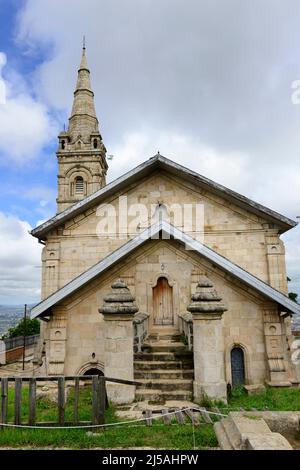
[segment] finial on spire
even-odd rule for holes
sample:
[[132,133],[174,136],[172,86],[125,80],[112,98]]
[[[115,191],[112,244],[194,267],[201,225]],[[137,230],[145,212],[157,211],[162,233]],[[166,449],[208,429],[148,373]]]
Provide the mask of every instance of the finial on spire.
[[85,51],[86,47],[86,37],[87,36],[83,35],[83,48]]

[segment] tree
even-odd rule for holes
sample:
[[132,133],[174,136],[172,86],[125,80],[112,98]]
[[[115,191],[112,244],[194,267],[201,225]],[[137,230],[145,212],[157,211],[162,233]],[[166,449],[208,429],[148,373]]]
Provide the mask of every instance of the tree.
[[[293,292],[289,292],[289,294],[288,295],[290,299],[297,303],[298,301],[297,302],[298,297],[298,294]],[[291,282],[291,278],[287,277],[287,282]]]
[[7,334],[2,337],[2,339],[12,338],[20,336],[23,336],[25,331],[25,336],[29,336],[39,334],[40,332],[40,323],[38,319],[26,319],[26,324],[23,318],[16,326],[9,329]]

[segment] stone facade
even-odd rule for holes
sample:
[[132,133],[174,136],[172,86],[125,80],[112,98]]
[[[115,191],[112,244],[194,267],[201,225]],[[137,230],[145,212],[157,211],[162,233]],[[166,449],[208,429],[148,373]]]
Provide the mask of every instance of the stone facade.
[[[243,352],[244,383],[251,385],[267,383],[274,385],[288,385],[293,378],[289,354],[290,318],[286,312],[281,312],[279,305],[199,254],[185,249],[177,240],[151,239],[94,279],[73,292],[46,312],[49,317],[42,327],[42,340],[45,344],[46,363],[49,374],[82,374],[94,368],[107,375],[133,380],[133,345],[141,352],[133,325],[136,306],[121,310],[127,302],[132,303],[134,297],[139,310],[139,322],[147,321],[147,332],[144,325],[139,327],[143,332],[141,338],[157,330],[155,319],[157,305],[160,300],[159,279],[163,279],[172,300],[172,330],[179,331],[179,316],[187,313],[188,305],[193,318],[194,368],[194,398],[200,400],[203,394],[226,400],[226,386],[232,383],[232,350],[237,347]],[[47,298],[94,265],[137,236],[141,231],[154,223],[162,208],[166,211],[170,223],[193,238],[202,237],[202,243],[284,294],[287,290],[284,246],[280,236],[285,228],[260,211],[253,208],[254,203],[238,204],[234,196],[217,192],[213,184],[199,184],[195,178],[184,178],[167,168],[154,169],[119,187],[104,198],[100,207],[96,204],[84,205],[86,196],[104,187],[107,168],[106,153],[99,131],[84,49],[74,96],[74,103],[68,130],[59,135],[58,212],[66,211],[79,200],[83,203],[74,215],[48,229],[42,256],[42,299]],[[203,223],[201,231],[195,222],[186,225],[174,210],[179,204],[201,208]],[[109,397],[117,402],[128,402],[134,400],[134,387],[110,385]],[[117,237],[111,227],[117,230],[122,228],[124,213],[128,213],[128,231]],[[118,303],[112,299],[111,286],[114,294],[118,291]]]
[[[199,397],[204,392],[217,398],[224,397],[224,385],[231,382],[231,368],[230,351],[236,344],[243,348],[245,360],[245,378],[247,384],[257,384],[276,379],[267,358],[269,353],[265,331],[266,311],[273,313],[273,321],[280,325],[279,343],[277,346],[284,370],[278,379],[280,383],[289,379],[287,364],[289,363],[288,349],[285,343],[286,333],[285,319],[279,315],[277,304],[268,301],[254,290],[246,287],[208,261],[186,250],[175,240],[150,240],[124,261],[71,296],[64,303],[64,309],[60,306],[54,307],[51,319],[44,327],[44,337],[49,338],[47,355],[50,359],[49,373],[58,373],[58,369],[69,375],[80,373],[88,366],[112,372],[114,361],[107,367],[107,346],[110,350],[113,340],[116,353],[121,351],[122,340],[126,342],[129,354],[133,354],[133,337],[132,322],[126,322],[123,326],[119,325],[119,320],[106,321],[98,312],[111,288],[111,284],[119,278],[126,280],[141,312],[149,313],[149,331],[153,331],[153,304],[152,289],[159,277],[163,274],[173,287],[174,303],[174,325],[178,328],[178,315],[185,313],[199,281],[204,274],[209,278],[220,296],[227,311],[217,319],[193,317],[194,329],[194,347],[195,379],[198,372],[204,373],[201,361],[212,364],[212,374],[219,373],[222,378],[222,386],[195,387],[194,394]],[[119,371],[123,378],[132,379],[132,373],[125,367],[126,377]],[[206,353],[202,356],[198,365],[197,353],[203,353],[205,348]],[[61,332],[60,338],[56,333],[58,325]],[[118,330],[118,338],[113,338],[113,333]],[[64,369],[60,361],[64,354]],[[218,365],[215,369],[211,361],[215,361]],[[66,331],[61,329],[66,324]],[[124,338],[125,330],[128,337]]]
[[[204,212],[204,243],[214,250],[274,287],[286,293],[287,287],[284,252],[283,244],[279,237],[279,226],[275,235],[275,230],[265,221],[253,214],[233,205],[229,208],[226,200],[211,194],[203,194],[200,188],[162,173],[153,175],[139,182],[135,186],[107,199],[106,203],[113,205],[116,215],[117,227],[119,222],[119,197],[127,198],[127,207],[133,207],[141,202],[148,210],[149,216],[138,228],[138,223],[134,225],[135,215],[129,216],[129,235],[123,238],[116,238],[98,231],[104,216],[100,215],[97,207],[91,208],[65,223],[64,227],[59,228],[48,234],[46,246],[43,251],[43,276],[42,297],[46,297],[86,270],[96,262],[102,259],[137,234],[151,222],[150,216],[160,200],[168,207],[179,202],[183,204],[203,204]],[[276,254],[267,255],[273,246],[277,249]],[[270,244],[270,232],[272,236],[273,244]],[[182,230],[182,225],[174,223]],[[171,213],[170,222],[174,222]],[[190,235],[194,235],[191,230]]]

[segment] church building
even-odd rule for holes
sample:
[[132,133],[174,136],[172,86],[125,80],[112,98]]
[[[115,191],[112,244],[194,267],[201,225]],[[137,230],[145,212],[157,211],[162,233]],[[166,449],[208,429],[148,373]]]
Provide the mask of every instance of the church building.
[[60,134],[57,153],[58,167],[57,214],[33,230],[32,235],[44,245],[42,255],[42,301],[32,309],[32,317],[41,319],[41,339],[37,359],[41,364],[41,375],[68,375],[102,374],[108,377],[140,382],[137,386],[108,383],[108,398],[117,403],[128,403],[134,400],[189,400],[200,401],[203,396],[226,401],[228,387],[241,386],[254,387],[266,384],[273,386],[290,386],[298,380],[291,358],[291,315],[300,312],[300,306],[288,297],[284,244],[279,236],[296,226],[296,222],[241,195],[163,156],[159,153],[110,183],[106,182],[108,163],[96,113],[88,65],[84,46],[68,129]]

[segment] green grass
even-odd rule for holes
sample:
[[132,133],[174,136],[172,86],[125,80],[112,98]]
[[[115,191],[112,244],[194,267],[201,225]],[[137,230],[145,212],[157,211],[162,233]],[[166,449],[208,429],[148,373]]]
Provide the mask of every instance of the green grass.
[[229,400],[228,408],[235,409],[243,408],[246,410],[251,410],[251,408],[255,408],[258,410],[262,410],[267,409],[275,411],[300,411],[300,388],[277,388],[267,387],[265,393],[251,396],[248,395],[244,390],[240,389],[233,390],[232,395]]
[[[36,422],[46,422],[48,421],[53,422],[58,420],[57,404],[45,398],[37,400],[36,413]],[[89,386],[80,388],[79,405],[79,421],[91,421],[92,400],[91,389]],[[22,390],[22,422],[27,423],[29,414],[28,395],[28,386],[23,385]],[[65,411],[65,422],[72,421],[73,417],[74,399],[74,389],[71,389],[68,395]],[[8,421],[13,423],[14,411],[14,388],[9,388],[8,399]]]
[[[167,426],[162,424],[150,427],[142,425],[135,427],[129,427],[107,428],[91,436],[87,435],[86,430],[52,430],[40,429],[32,430],[6,429],[0,432],[0,447],[21,448],[19,447],[43,448],[47,447],[54,448],[70,448],[74,449],[101,448],[105,449],[112,448],[121,448],[148,447],[164,449],[171,449],[188,450],[193,449],[193,433],[191,425],[181,425]],[[218,445],[213,429],[211,425],[202,425],[195,428],[195,439],[196,449],[211,447],[217,447]]]
[[[93,436],[88,435],[86,429],[81,430],[69,429],[65,430],[39,429],[6,429],[0,430],[0,447],[20,448],[25,447],[38,448],[70,448],[74,449],[103,448],[122,448],[147,447],[165,449],[173,449],[188,450],[194,448],[193,435],[193,427],[189,425],[179,425],[173,420],[171,426],[164,425],[160,420],[155,420],[152,427],[147,427],[143,422],[135,425],[120,425],[122,420],[116,416],[114,407],[110,406],[106,412],[106,423],[119,423],[118,427],[109,427],[94,432]],[[258,410],[291,411],[300,410],[300,390],[291,388],[267,388],[266,393],[252,396],[247,395],[242,389],[234,389],[227,405],[218,402],[213,402],[207,398],[203,401],[202,405],[208,408],[218,406],[226,415],[229,411],[243,408],[250,411],[253,407]],[[198,449],[218,446],[212,425],[202,424],[195,427],[195,447]],[[57,405],[47,399],[37,400],[37,422],[57,421]],[[91,421],[92,400],[90,387],[80,388],[79,411],[79,420],[84,421]],[[28,423],[28,389],[23,386],[22,405],[22,423]],[[68,397],[65,414],[66,421],[72,421],[73,415],[74,394],[72,389]],[[9,393],[8,420],[12,423],[14,408],[14,392],[10,388]]]
[[[130,425],[120,425],[116,427],[108,427],[99,431],[94,431],[93,436],[89,436],[86,429],[81,430],[69,429],[56,430],[48,429],[22,429],[6,428],[0,431],[0,447],[18,448],[22,447],[41,448],[70,448],[74,449],[91,448],[114,448],[145,447],[188,450],[194,448],[193,427],[189,425],[178,425],[174,420],[170,426],[165,425],[159,420],[155,420],[152,427],[148,427],[143,423],[137,423],[134,427]],[[195,428],[195,445],[197,449],[218,446],[212,425],[203,424]],[[57,405],[48,400],[43,399],[37,401],[37,422],[57,421]],[[81,421],[90,421],[92,404],[90,387],[85,387],[80,390],[79,409],[79,417]],[[22,391],[22,421],[25,425],[28,420],[28,390],[25,386]],[[65,414],[66,421],[72,421],[74,398],[73,390],[71,390],[68,397]],[[115,408],[111,405],[106,412],[106,423],[120,423],[123,421],[115,415]],[[8,421],[13,422],[14,402],[14,391],[10,388],[9,393]]]

